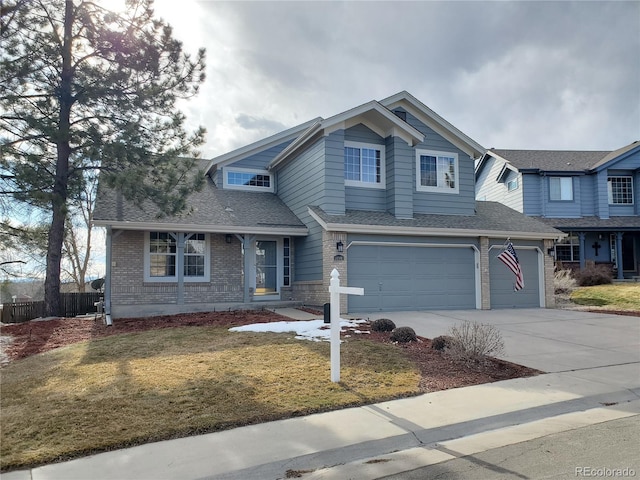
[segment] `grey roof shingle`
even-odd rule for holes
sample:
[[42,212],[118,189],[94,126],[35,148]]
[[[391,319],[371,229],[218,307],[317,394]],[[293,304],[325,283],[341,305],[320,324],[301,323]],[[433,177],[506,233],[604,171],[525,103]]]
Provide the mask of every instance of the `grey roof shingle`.
[[457,231],[466,230],[471,234],[475,232],[496,232],[502,235],[506,232],[513,232],[514,238],[523,233],[530,237],[534,234],[538,234],[545,238],[563,235],[560,231],[534,218],[526,216],[497,202],[476,201],[476,215],[455,215],[415,214],[413,219],[399,219],[387,212],[352,210],[347,210],[345,215],[330,215],[317,206],[309,207],[324,223],[351,226],[370,226],[408,228],[424,229],[425,233],[430,229],[452,229]]
[[523,150],[491,149],[490,152],[494,152],[520,170],[533,169],[543,171],[585,171],[591,169],[612,152],[608,151],[565,151],[543,150]]
[[640,230],[640,216],[624,216],[612,217],[608,219],[603,219],[592,216],[577,218],[541,218],[540,220],[549,225],[565,231],[581,229],[590,230],[601,230],[636,231]]
[[227,226],[230,233],[242,227],[242,231],[273,229],[275,234],[280,229],[299,230],[301,235],[305,235],[307,231],[306,227],[298,218],[275,194],[269,193],[223,189],[219,188],[208,178],[201,191],[192,193],[187,202],[190,212],[171,217],[158,218],[158,209],[149,200],[140,208],[125,200],[113,191],[101,188],[98,194],[94,216],[94,221],[99,224],[117,224],[121,226],[127,223],[154,223],[159,227],[163,225],[200,225],[213,231]]

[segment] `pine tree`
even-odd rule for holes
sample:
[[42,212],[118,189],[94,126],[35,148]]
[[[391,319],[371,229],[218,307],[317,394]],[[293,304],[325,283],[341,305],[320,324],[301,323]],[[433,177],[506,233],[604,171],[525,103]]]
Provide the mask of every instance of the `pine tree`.
[[183,51],[182,44],[173,37],[171,27],[153,16],[152,0],[127,0],[125,13],[113,13],[96,2],[81,0],[4,0],[1,13],[0,90],[0,194],[10,197],[13,205],[21,204],[49,212],[45,289],[45,308],[48,315],[58,315],[61,260],[68,206],[83,190],[87,172],[99,170],[101,183],[122,193],[124,197],[138,204],[149,199],[165,214],[175,214],[184,209],[186,193],[202,187],[203,175],[185,175],[194,169],[197,149],[204,141],[204,128],[190,133],[185,130],[185,117],[176,107],[177,100],[194,96],[204,78],[205,52],[201,48],[193,58]]

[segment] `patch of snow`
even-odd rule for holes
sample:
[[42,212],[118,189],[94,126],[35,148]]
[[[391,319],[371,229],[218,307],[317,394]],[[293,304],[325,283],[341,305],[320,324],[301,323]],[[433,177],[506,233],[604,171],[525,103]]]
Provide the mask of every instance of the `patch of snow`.
[[[264,332],[283,333],[291,332],[296,334],[295,339],[315,341],[330,341],[330,324],[325,324],[322,318],[308,321],[287,321],[264,323],[260,323],[230,328],[229,331],[236,332],[256,332],[260,333]],[[341,332],[345,328],[349,327],[353,328],[362,323],[366,323],[368,320],[346,320],[341,318],[340,321]]]

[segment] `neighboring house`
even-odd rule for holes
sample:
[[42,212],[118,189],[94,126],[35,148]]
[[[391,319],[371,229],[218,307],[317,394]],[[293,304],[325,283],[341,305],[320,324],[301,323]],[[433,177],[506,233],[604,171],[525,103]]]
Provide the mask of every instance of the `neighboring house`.
[[[93,222],[107,229],[107,272],[105,286],[105,306],[114,317],[272,305],[276,302],[293,301],[315,306],[328,302],[330,271],[338,269],[342,285],[364,287],[365,296],[343,296],[341,312],[375,312],[389,310],[531,307],[553,306],[553,259],[546,252],[563,233],[496,202],[475,201],[474,163],[486,150],[405,91],[380,101],[373,101],[326,119],[319,118],[202,163],[208,179],[203,189],[188,198],[189,212],[176,217],[157,219],[153,208],[138,209],[106,189],[100,188]],[[513,291],[514,275],[496,258],[508,238],[515,244],[524,273],[525,289]]]
[[617,279],[630,278],[640,275],[640,142],[635,142],[614,151],[550,151],[490,149],[476,165],[476,199],[499,202],[526,215],[539,218],[549,225],[565,232],[569,235],[554,246],[556,260],[584,268],[587,261],[613,265]]

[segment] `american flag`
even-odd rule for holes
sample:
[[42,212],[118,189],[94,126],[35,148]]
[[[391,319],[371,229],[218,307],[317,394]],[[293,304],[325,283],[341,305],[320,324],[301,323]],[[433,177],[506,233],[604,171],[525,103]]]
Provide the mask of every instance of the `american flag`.
[[519,291],[524,287],[524,283],[523,274],[519,262],[517,255],[511,242],[509,242],[503,252],[498,255],[498,259],[500,259],[516,276],[516,280],[514,286],[514,291]]

